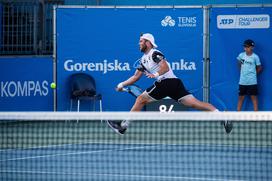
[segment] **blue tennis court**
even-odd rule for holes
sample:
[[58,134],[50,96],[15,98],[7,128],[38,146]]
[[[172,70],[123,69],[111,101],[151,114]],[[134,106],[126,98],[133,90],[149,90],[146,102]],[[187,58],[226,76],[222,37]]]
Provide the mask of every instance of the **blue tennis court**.
[[56,146],[40,148],[25,149],[5,150],[1,150],[1,177],[5,180],[82,180],[141,180],[145,181],[150,180],[211,180],[217,181],[224,180],[257,180],[272,179],[272,148],[254,147],[221,146],[189,145],[185,146],[179,145],[143,145],[93,144],[82,144],[80,150],[74,149],[74,145]]
[[[8,142],[13,148],[1,149],[1,180],[97,180],[106,181],[110,180],[117,181],[139,180],[144,181],[171,180],[222,181],[268,180],[272,180],[272,146],[267,143],[271,141],[271,134],[263,130],[264,136],[258,135],[259,125],[251,132],[241,132],[238,122],[234,133],[226,136],[217,123],[195,123],[188,122],[184,123],[135,123],[128,134],[123,136],[116,135],[104,125],[100,123],[77,123],[48,123],[32,123],[14,124],[8,123],[5,130],[1,129],[1,137],[5,139],[0,145],[8,147]],[[249,141],[238,142],[242,137],[255,133],[255,138],[250,136]],[[243,124],[244,129],[250,130],[248,125]],[[267,123],[261,127],[271,125]],[[167,126],[166,130],[160,128]],[[192,134],[196,131],[200,134]],[[174,135],[169,135],[170,131]]]

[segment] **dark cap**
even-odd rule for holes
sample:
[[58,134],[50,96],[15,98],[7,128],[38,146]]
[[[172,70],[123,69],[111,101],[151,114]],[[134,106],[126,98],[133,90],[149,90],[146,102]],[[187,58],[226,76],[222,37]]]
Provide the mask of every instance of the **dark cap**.
[[247,39],[249,40],[245,40],[243,44],[243,46],[253,46],[253,48],[255,44],[253,40]]

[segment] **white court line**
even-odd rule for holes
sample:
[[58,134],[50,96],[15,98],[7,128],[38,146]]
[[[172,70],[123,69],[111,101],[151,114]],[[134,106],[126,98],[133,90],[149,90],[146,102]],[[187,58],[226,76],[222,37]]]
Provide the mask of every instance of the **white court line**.
[[116,143],[116,141],[108,142],[108,141],[106,142],[83,142],[81,143],[77,142],[66,144],[47,145],[45,146],[30,147],[20,148],[16,148],[4,149],[0,150],[0,152],[18,151],[36,149],[45,149],[50,148],[63,147],[67,147],[76,145],[93,144],[102,144],[119,145],[145,145],[147,148],[147,144],[149,146],[176,146],[180,144],[170,144],[164,143],[166,144],[150,143],[137,142],[133,143]]
[[254,145],[240,145],[230,144],[232,145],[225,144],[227,145],[221,144],[223,145],[215,144],[205,144],[207,143],[199,144],[177,144],[159,143],[146,143],[142,142],[128,143],[116,143],[115,141],[111,142],[107,142],[109,141],[105,142],[87,142],[77,143],[77,142],[66,144],[50,145],[34,147],[16,148],[4,149],[0,149],[0,153],[1,152],[18,151],[36,149],[43,149],[61,147],[67,147],[76,145],[93,144],[103,144],[122,145],[135,145],[162,146],[199,146],[216,147],[234,147],[253,148],[272,148],[272,146]]
[[170,176],[165,176],[155,175],[157,176],[149,175],[141,175],[123,174],[105,174],[87,173],[82,173],[76,172],[78,173],[68,172],[55,172],[37,171],[29,171],[7,170],[1,170],[0,173],[20,173],[39,174],[49,174],[68,175],[79,175],[82,177],[83,175],[88,176],[95,176],[112,177],[128,177],[137,178],[154,179],[159,180],[163,179],[172,180],[181,180],[186,179],[186,180],[205,181],[246,181],[244,180],[237,180],[217,178],[213,178],[195,177],[188,177]]
[[112,141],[112,142],[107,141],[105,142],[81,142],[83,143],[77,142],[66,144],[62,144],[50,145],[42,146],[32,147],[18,148],[0,149],[0,152],[18,151],[24,150],[39,149],[43,149],[59,147],[67,147],[76,145],[93,144],[104,144],[121,145],[147,145],[152,146],[157,145],[155,146],[161,145],[163,146],[168,145],[175,146],[180,144],[170,144],[164,143],[166,144],[150,143],[137,142],[133,143],[116,143],[116,141]]
[[120,149],[115,149],[99,150],[93,151],[77,152],[72,152],[57,154],[51,154],[35,156],[27,157],[22,157],[12,158],[8,159],[0,160],[0,162],[12,161],[21,160],[32,159],[43,158],[50,157],[63,156],[72,155],[89,154],[98,153],[114,151],[119,151],[128,150],[139,149],[153,147],[157,147],[162,145],[158,145],[154,146],[148,146],[132,147]]
[[44,146],[30,147],[20,148],[16,148],[4,149],[0,150],[0,152],[16,151],[24,150],[33,149],[44,149],[48,148],[63,147],[71,146],[76,145],[91,144],[111,144],[113,143],[93,142],[81,142],[83,143],[73,142],[75,143],[64,144],[48,145]]

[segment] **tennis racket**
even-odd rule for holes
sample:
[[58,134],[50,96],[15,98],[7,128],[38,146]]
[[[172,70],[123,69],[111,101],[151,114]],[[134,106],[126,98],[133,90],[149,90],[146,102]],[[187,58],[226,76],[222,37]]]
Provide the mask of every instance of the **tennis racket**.
[[143,91],[143,90],[138,86],[133,84],[128,86],[127,86],[122,89],[122,91],[127,92],[132,95],[132,96],[137,97],[144,92]]

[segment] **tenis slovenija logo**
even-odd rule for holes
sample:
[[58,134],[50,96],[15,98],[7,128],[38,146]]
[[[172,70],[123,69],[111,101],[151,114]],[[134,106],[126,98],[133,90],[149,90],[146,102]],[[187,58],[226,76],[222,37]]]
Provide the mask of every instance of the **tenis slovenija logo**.
[[175,22],[174,18],[173,20],[171,16],[167,16],[161,21],[161,25],[165,27],[168,26],[172,27],[175,26]]

